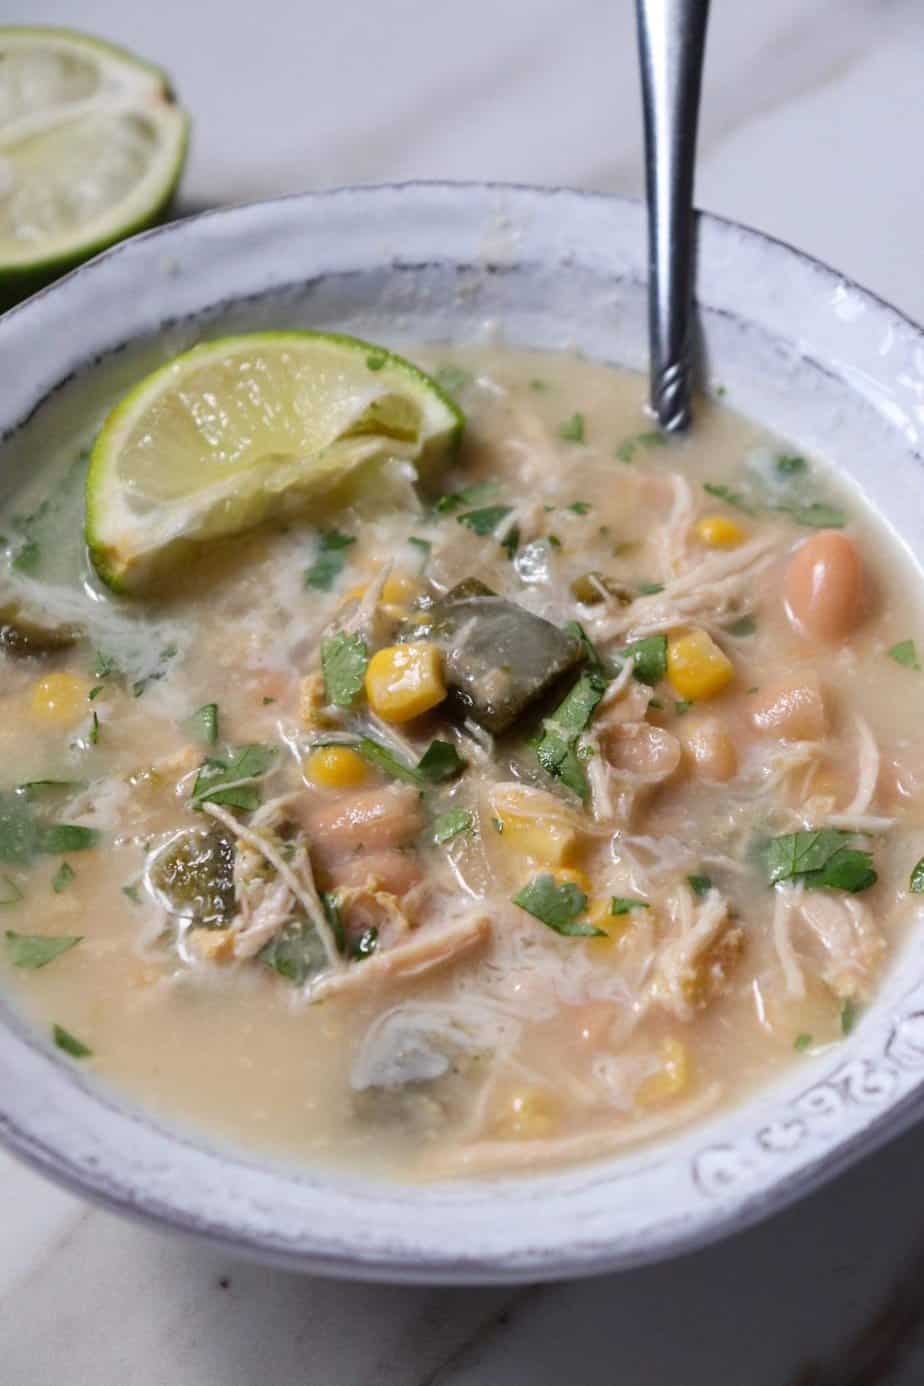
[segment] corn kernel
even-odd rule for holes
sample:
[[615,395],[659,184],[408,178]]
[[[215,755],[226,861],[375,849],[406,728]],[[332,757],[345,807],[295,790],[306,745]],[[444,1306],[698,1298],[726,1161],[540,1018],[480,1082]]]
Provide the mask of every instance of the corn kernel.
[[366,693],[371,710],[388,722],[403,723],[413,719],[432,709],[446,698],[447,691],[442,674],[442,657],[436,645],[421,642],[390,646],[377,651],[369,661],[365,678]]
[[385,604],[402,606],[409,604],[418,594],[420,590],[420,584],[415,578],[406,573],[398,571],[390,573],[383,586],[381,601]]
[[731,518],[720,514],[711,514],[702,517],[694,527],[694,532],[701,542],[709,547],[727,549],[733,548],[741,544],[746,536],[744,529],[738,522]]
[[511,1092],[499,1116],[498,1125],[503,1136],[518,1139],[533,1139],[547,1137],[554,1128],[555,1122],[554,1104],[549,1094],[540,1089],[528,1088]]
[[528,858],[537,865],[550,869],[565,867],[573,858],[577,844],[577,835],[573,828],[564,821],[550,818],[540,819],[526,814],[522,815],[509,811],[505,811],[498,815],[502,830],[500,841],[504,849]]
[[636,1094],[636,1100],[642,1105],[649,1105],[670,1099],[682,1092],[689,1082],[691,1065],[687,1048],[681,1041],[673,1037],[668,1037],[662,1042],[660,1055],[661,1067],[641,1084]]
[[681,699],[699,701],[715,696],[727,686],[734,676],[734,668],[727,656],[705,631],[694,630],[687,633],[670,637],[668,642],[667,663],[669,681]]
[[345,745],[330,745],[317,748],[307,758],[304,764],[305,775],[313,783],[324,788],[345,788],[357,786],[367,778],[368,765],[355,750]]
[[71,726],[88,714],[88,694],[91,686],[87,680],[76,674],[62,671],[48,674],[37,680],[32,689],[30,703],[30,711],[34,721],[47,727],[60,727]]

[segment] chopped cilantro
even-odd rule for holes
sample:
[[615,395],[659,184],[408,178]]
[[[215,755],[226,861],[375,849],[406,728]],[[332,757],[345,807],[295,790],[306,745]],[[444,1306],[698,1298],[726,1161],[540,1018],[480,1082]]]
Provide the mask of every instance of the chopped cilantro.
[[561,423],[559,427],[559,436],[563,440],[581,444],[585,442],[585,422],[583,414],[576,411],[571,417]]
[[105,679],[111,676],[118,674],[120,670],[113,657],[103,652],[98,650],[95,655],[94,670],[94,677],[98,679]]
[[98,684],[91,688],[88,694],[88,701],[94,701],[104,690],[104,685]]
[[320,532],[315,560],[305,573],[304,579],[306,587],[319,591],[329,591],[342,571],[346,561],[345,550],[356,542],[355,537],[333,529]]
[[63,861],[52,879],[52,888],[55,894],[62,893],[70,884],[75,879],[76,873],[67,861]]
[[571,937],[605,937],[605,931],[579,919],[587,907],[587,898],[584,892],[571,881],[557,883],[553,875],[546,873],[534,878],[513,896],[513,903],[559,934]]
[[634,642],[624,648],[622,653],[633,661],[634,668],[633,673],[637,680],[653,687],[665,678],[667,670],[667,637],[663,635],[654,635]]
[[326,700],[338,706],[350,707],[362,688],[368,662],[368,650],[361,635],[342,632],[336,635],[323,638],[321,646],[321,658]]
[[809,1049],[813,1043],[813,1035],[803,1032],[796,1036],[793,1046],[796,1052],[803,1052]]
[[[520,544],[520,530],[518,525],[513,525],[509,530],[501,541],[501,546],[505,551],[511,561],[514,557]],[[553,542],[555,536],[549,536],[549,543]]]
[[33,539],[27,539],[21,546],[11,564],[12,568],[18,572],[29,575],[34,574],[40,565],[42,555],[39,543]]
[[529,383],[529,388],[537,393],[542,393],[547,392],[550,387],[546,381],[540,378],[532,378]]
[[45,966],[80,942],[82,936],[60,936],[23,934],[7,929],[5,937],[12,965],[21,969],[36,970]]
[[910,639],[896,644],[888,650],[889,657],[902,666],[916,671],[922,671],[914,641]]
[[637,589],[640,595],[655,595],[664,591],[664,585],[657,582],[643,580],[638,583]]
[[877,877],[870,852],[849,846],[854,834],[834,829],[823,829],[787,834],[772,839],[763,847],[762,858],[770,885],[789,880],[800,882],[810,889],[838,889],[857,894],[875,884]]
[[542,768],[551,776],[558,779],[585,801],[589,794],[589,786],[577,752],[577,738],[589,723],[606,689],[607,681],[600,669],[591,668],[584,671],[552,714],[543,721],[544,730],[536,746],[536,755]]
[[660,431],[655,430],[638,433],[623,441],[614,451],[613,455],[615,459],[626,463],[632,462],[639,448],[662,447],[666,445],[666,438]]
[[579,516],[583,516],[589,513],[592,508],[591,504],[581,500],[577,500],[565,508]]
[[194,807],[207,802],[238,808],[244,811],[252,811],[259,806],[261,799],[259,787],[255,782],[265,775],[275,760],[276,752],[274,748],[251,743],[220,757],[207,758],[199,771],[191,793]]
[[378,352],[370,352],[366,357],[366,365],[369,370],[375,372],[380,370],[385,366],[387,359],[387,355],[384,351]]
[[840,1013],[840,1021],[842,1034],[846,1036],[850,1034],[856,1024],[857,1016],[857,1008],[855,1002],[849,997],[843,1000]]
[[702,874],[695,874],[687,876],[687,881],[690,887],[697,896],[704,897],[710,892],[713,887],[712,879],[708,875]]
[[789,476],[806,472],[808,464],[803,456],[782,454],[776,457],[775,462],[776,469],[779,473]]
[[6,908],[15,905],[24,898],[24,893],[15,882],[7,875],[2,875],[0,879],[0,908]]
[[722,500],[729,505],[747,514],[754,514],[754,508],[743,495],[724,484],[712,483],[703,483],[703,488],[705,492],[712,496]]
[[56,1046],[72,1057],[79,1059],[92,1056],[93,1050],[59,1024],[54,1024],[52,1030],[53,1039]]
[[464,768],[466,763],[451,743],[436,738],[430,744],[419,760],[416,768],[418,773],[426,780],[432,783],[439,783],[455,776]]
[[435,845],[443,845],[462,833],[472,830],[474,822],[473,814],[469,810],[454,808],[442,813],[434,820],[432,838]]
[[47,854],[63,854],[69,852],[89,849],[96,845],[100,835],[97,830],[79,825],[63,824],[53,824],[38,828],[37,851]]
[[676,700],[674,704],[675,713],[679,716],[685,714],[689,709],[692,704],[691,700],[682,699],[684,700]]
[[141,905],[141,899],[138,883],[127,885],[121,887],[122,893],[126,895],[134,904]]
[[200,707],[184,722],[183,727],[186,732],[195,739],[207,745],[215,746],[219,738],[219,721],[218,704],[210,703]]
[[614,916],[623,916],[636,909],[650,909],[649,903],[643,899],[632,897],[623,897],[613,896],[611,900],[610,914]]
[[448,514],[468,505],[476,506],[496,496],[500,487],[496,480],[490,479],[474,483],[458,491],[445,494],[436,501],[434,508],[439,514]]
[[359,737],[355,749],[367,762],[391,777],[421,787],[425,786],[428,782],[424,775],[415,767],[400,759],[384,745],[370,737]]
[[457,517],[458,522],[472,530],[475,534],[483,537],[493,534],[504,519],[512,513],[512,506],[499,504],[465,512]]
[[420,568],[419,572],[423,573],[427,567],[432,549],[432,545],[430,541],[416,536],[410,536],[407,542],[419,550],[421,554]]
[[265,707],[273,704],[277,701],[275,697],[269,696],[263,696],[261,700],[262,705]]
[[788,514],[795,522],[803,526],[819,528],[843,528],[848,521],[845,512],[839,508],[818,502],[802,504],[786,504],[773,507],[776,511]]

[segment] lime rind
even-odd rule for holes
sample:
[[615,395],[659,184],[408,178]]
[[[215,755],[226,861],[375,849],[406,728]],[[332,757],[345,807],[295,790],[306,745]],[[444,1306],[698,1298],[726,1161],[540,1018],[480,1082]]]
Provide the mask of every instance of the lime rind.
[[[459,445],[465,416],[439,385],[410,361],[374,343],[342,334],[299,331],[248,333],[204,343],[165,364],[141,381],[109,414],[94,445],[87,479],[86,538],[91,559],[102,580],[115,592],[139,591],[177,568],[184,556],[211,540],[243,532],[259,524],[342,498],[344,485],[364,465],[397,456],[409,459],[423,477]],[[152,424],[159,410],[182,395],[181,423],[187,426],[209,381],[209,370],[233,367],[236,374],[287,360],[294,370],[338,371],[342,385],[320,404],[321,423],[300,416],[293,392],[286,398],[287,375],[282,376],[267,415],[279,423],[267,429],[260,452],[216,467],[195,436],[201,459],[191,458],[191,474],[183,469],[189,453],[168,451],[179,435],[168,426],[160,438]],[[390,418],[398,421],[394,433],[375,430]],[[417,421],[413,438],[405,427],[409,417]],[[293,427],[303,431],[293,451]]]
[[143,175],[126,195],[79,226],[38,242],[18,244],[8,237],[0,240],[0,307],[6,306],[124,237],[155,224],[166,213],[182,171],[189,144],[189,118],[174,102],[170,81],[160,68],[106,41],[65,28],[0,26],[0,55],[43,49],[88,60],[98,69],[99,89],[87,97],[18,116],[0,130],[0,157],[36,135],[52,139],[56,129],[74,128],[82,121],[93,118],[117,121],[126,117],[141,119],[149,130],[154,154]]

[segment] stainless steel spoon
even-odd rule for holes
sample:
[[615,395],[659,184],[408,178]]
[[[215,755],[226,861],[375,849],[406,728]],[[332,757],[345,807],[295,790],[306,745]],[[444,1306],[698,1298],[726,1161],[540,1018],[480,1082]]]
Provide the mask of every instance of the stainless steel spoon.
[[668,432],[684,431],[691,423],[693,326],[692,281],[694,254],[694,217],[692,200],[697,124],[709,0],[636,0],[644,117],[649,249],[649,314],[651,405],[661,427]]

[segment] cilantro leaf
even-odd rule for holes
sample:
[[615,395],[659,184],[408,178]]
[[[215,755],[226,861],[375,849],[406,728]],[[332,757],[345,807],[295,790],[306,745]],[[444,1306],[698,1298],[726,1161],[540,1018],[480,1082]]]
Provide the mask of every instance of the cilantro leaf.
[[559,436],[563,440],[581,444],[585,442],[585,422],[583,414],[576,411],[570,418],[562,422],[559,427]]
[[52,1030],[53,1040],[57,1047],[72,1057],[79,1059],[92,1056],[93,1050],[59,1024],[54,1024]]
[[216,745],[219,738],[219,720],[218,705],[214,702],[199,707],[186,721],[183,726],[187,733],[195,739],[207,745]]
[[476,506],[495,497],[499,490],[499,484],[496,480],[490,479],[474,483],[458,491],[445,494],[436,501],[434,507],[437,513],[444,514],[451,513],[465,505]]
[[542,769],[553,778],[557,779],[577,795],[585,803],[589,796],[589,786],[574,744],[553,732],[545,732],[536,747],[536,755]]
[[458,523],[464,525],[470,529],[477,535],[483,537],[493,534],[502,521],[512,512],[512,506],[499,504],[465,512],[457,517]]
[[857,1010],[856,1003],[849,997],[844,999],[841,1007],[840,1016],[841,1030],[843,1035],[849,1035],[855,1026],[857,1018]]
[[432,783],[438,783],[453,777],[463,769],[466,763],[451,743],[436,738],[431,743],[418,762],[416,769],[423,778]]
[[381,370],[385,366],[387,359],[387,354],[383,351],[374,351],[367,354],[365,362],[367,369],[374,372]]
[[666,446],[667,439],[660,431],[655,430],[638,433],[623,441],[614,451],[613,455],[615,459],[630,464],[634,459],[636,453],[639,448],[660,447]]
[[819,502],[812,502],[804,504],[795,503],[778,505],[773,507],[776,511],[787,514],[797,523],[806,527],[825,528],[843,528],[848,521],[844,510]]
[[4,874],[0,879],[0,908],[7,908],[20,902],[25,897],[23,892],[12,878]]
[[461,833],[470,831],[474,824],[474,816],[469,810],[458,808],[453,808],[439,815],[434,821],[433,826],[432,839],[435,845],[442,845],[448,842]]
[[909,639],[896,644],[887,651],[888,655],[898,664],[916,671],[922,671],[914,641]]
[[610,914],[614,916],[623,916],[636,909],[650,909],[649,903],[641,898],[613,896],[611,900]]
[[708,494],[722,500],[727,504],[747,514],[753,514],[755,509],[741,493],[735,491],[726,484],[710,483],[703,483],[703,490]]
[[687,877],[687,881],[694,893],[699,897],[704,897],[712,890],[713,886],[712,880],[708,875],[702,874],[694,874]]
[[633,674],[637,680],[653,687],[665,678],[667,671],[667,637],[663,635],[653,635],[634,642],[625,647],[622,653],[633,661],[634,667]]
[[200,768],[192,792],[192,802],[195,807],[207,802],[238,808],[245,811],[253,811],[261,802],[260,788],[254,782],[266,774],[276,757],[276,750],[253,743],[219,757],[208,758]]
[[342,571],[346,561],[346,555],[344,551],[356,542],[355,538],[333,529],[321,531],[315,560],[306,571],[304,580],[306,587],[319,591],[329,591]]
[[789,455],[781,454],[776,457],[775,462],[776,470],[783,475],[803,474],[807,469],[807,463],[805,458],[799,455]]
[[804,1032],[797,1035],[792,1046],[796,1052],[804,1052],[810,1048],[813,1042],[813,1035]]
[[513,903],[559,934],[571,937],[604,937],[606,932],[578,918],[587,907],[587,898],[584,892],[571,881],[557,883],[553,875],[546,873],[535,877],[513,896]]
[[37,849],[38,829],[28,805],[26,794],[10,794],[0,792],[0,861],[12,865],[27,865]]
[[591,504],[582,500],[578,500],[565,507],[570,511],[579,516],[585,516],[592,508]]
[[59,894],[65,890],[75,878],[76,874],[68,862],[63,861],[52,879],[52,888],[54,893]]
[[326,700],[338,706],[349,707],[362,689],[368,660],[368,650],[361,635],[342,633],[324,638],[321,645],[321,658]]
[[412,545],[419,550],[421,554],[421,558],[419,571],[423,573],[426,569],[432,549],[431,542],[423,538],[414,536],[410,536],[407,541],[409,545]]
[[82,936],[60,936],[24,934],[7,929],[5,937],[12,965],[17,968],[31,970],[38,970],[75,946],[82,940]]
[[871,852],[850,847],[854,834],[834,829],[824,829],[786,834],[770,840],[763,848],[762,858],[770,885],[786,880],[801,882],[809,889],[839,889],[855,894],[872,886],[878,878],[872,862]]
[[384,745],[372,738],[363,736],[358,739],[355,749],[367,762],[391,777],[421,787],[425,786],[428,782],[424,775],[415,767],[400,759]]
[[664,585],[658,582],[647,580],[638,581],[637,587],[638,593],[643,596],[648,595],[656,595],[664,591]]
[[36,844],[36,851],[47,854],[63,854],[69,852],[89,849],[95,846],[101,837],[97,830],[80,825],[64,824],[52,824],[45,826],[39,826]]

